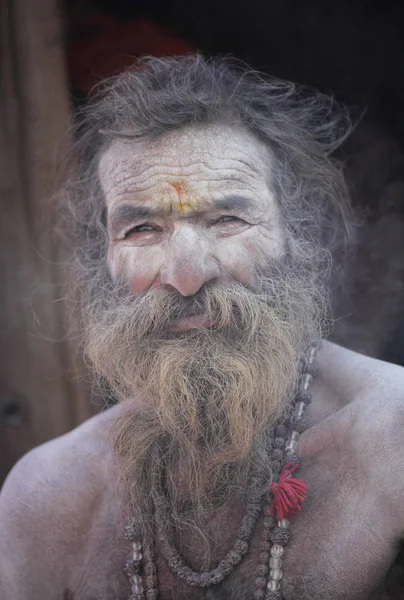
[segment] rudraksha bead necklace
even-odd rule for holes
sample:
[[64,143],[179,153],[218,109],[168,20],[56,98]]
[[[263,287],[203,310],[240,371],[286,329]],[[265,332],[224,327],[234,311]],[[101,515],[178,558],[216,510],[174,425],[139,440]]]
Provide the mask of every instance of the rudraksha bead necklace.
[[[313,345],[303,361],[300,387],[292,407],[291,416],[283,423],[273,429],[268,440],[269,452],[272,460],[273,478],[268,492],[263,494],[260,476],[253,476],[250,482],[246,511],[239,528],[237,538],[233,547],[215,569],[204,572],[198,572],[191,569],[170,540],[172,532],[168,524],[170,520],[164,518],[169,508],[167,499],[161,489],[156,484],[154,496],[156,531],[156,540],[166,563],[171,572],[184,581],[191,587],[208,587],[222,582],[240,562],[249,549],[249,544],[263,505],[266,505],[262,531],[261,551],[255,575],[253,595],[254,600],[282,600],[281,583],[283,576],[282,565],[284,550],[290,539],[290,520],[300,509],[307,492],[307,486],[303,481],[293,478],[293,474],[299,467],[300,461],[296,451],[299,437],[306,427],[305,411],[311,400],[310,387],[314,376],[313,365],[317,349]],[[140,540],[141,536],[137,523],[133,520],[125,529],[125,538],[132,542],[133,554],[124,567],[131,583],[131,593],[130,600],[158,600],[157,578],[154,560],[154,540]]]
[[249,492],[246,500],[247,508],[238,531],[236,540],[232,548],[215,569],[201,573],[192,570],[184,561],[170,540],[173,536],[172,531],[168,524],[169,504],[167,499],[161,491],[154,496],[156,531],[160,550],[171,572],[184,581],[191,587],[208,587],[221,582],[241,561],[243,556],[247,553],[250,540],[259,516],[262,512],[262,508],[266,493],[264,488],[265,482],[262,478],[253,477],[250,483]]

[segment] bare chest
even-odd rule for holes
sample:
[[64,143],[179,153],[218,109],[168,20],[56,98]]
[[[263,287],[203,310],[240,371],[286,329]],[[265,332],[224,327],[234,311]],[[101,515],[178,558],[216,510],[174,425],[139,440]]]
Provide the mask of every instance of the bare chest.
[[[309,494],[302,511],[291,523],[292,538],[284,553],[282,568],[283,573],[282,590],[286,600],[366,600],[394,598],[404,599],[404,595],[386,596],[386,578],[398,552],[398,541],[391,530],[373,482],[357,473],[353,460],[341,460],[338,465],[338,456],[333,448],[328,455],[323,452],[317,457],[306,457],[300,474],[309,484]],[[106,507],[84,548],[82,556],[78,557],[77,569],[71,578],[69,600],[129,600],[131,591],[122,567],[131,548],[123,539],[123,532],[111,507]],[[202,590],[189,587],[171,574],[161,554],[157,551],[156,562],[159,596],[159,600],[185,600],[191,598],[198,600],[253,600],[257,566],[260,562],[262,535],[262,519],[260,519],[253,534],[249,550],[242,562],[221,584]],[[243,512],[241,507],[232,507],[231,511],[223,511],[212,522],[205,533],[212,557],[210,568],[215,566],[233,545]],[[181,550],[186,560],[196,569],[203,559],[204,545],[198,537],[188,536]]]

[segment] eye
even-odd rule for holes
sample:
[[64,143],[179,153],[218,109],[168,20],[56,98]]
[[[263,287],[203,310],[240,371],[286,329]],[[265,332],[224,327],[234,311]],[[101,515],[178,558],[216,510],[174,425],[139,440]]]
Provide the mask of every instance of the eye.
[[244,222],[243,220],[235,216],[227,215],[221,217],[215,222],[218,223],[223,223],[240,222]]
[[235,235],[243,231],[250,226],[250,223],[239,217],[232,215],[223,215],[212,221],[211,221],[210,225],[216,233],[217,235],[224,236],[228,236]]
[[146,233],[159,230],[157,227],[148,223],[145,223],[138,225],[129,230],[125,233],[125,238],[135,234]]

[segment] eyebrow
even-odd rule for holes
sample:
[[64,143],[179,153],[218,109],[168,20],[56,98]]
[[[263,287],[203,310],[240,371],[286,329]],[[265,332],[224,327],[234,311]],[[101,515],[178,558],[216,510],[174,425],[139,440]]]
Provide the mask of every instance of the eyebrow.
[[213,201],[213,207],[219,210],[247,210],[255,204],[251,200],[243,196],[235,195],[230,196]]
[[[160,208],[154,208],[136,204],[120,204],[109,216],[110,227],[113,234],[118,234],[126,226],[130,226],[135,219],[146,219],[157,216],[167,216],[167,210]],[[253,207],[253,201],[243,196],[233,195],[212,201],[212,207],[217,210],[232,210],[245,211]],[[198,211],[194,211],[190,216],[193,214],[198,214]]]
[[147,219],[153,216],[161,215],[162,211],[135,204],[122,204],[112,211],[108,220],[113,234],[119,234],[120,231],[127,226],[131,225],[134,220],[143,218]]

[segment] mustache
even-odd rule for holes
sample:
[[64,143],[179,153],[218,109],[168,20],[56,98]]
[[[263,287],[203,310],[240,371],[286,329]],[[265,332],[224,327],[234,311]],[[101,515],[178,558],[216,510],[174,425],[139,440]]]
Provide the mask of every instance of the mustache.
[[163,301],[167,303],[168,315],[169,319],[174,319],[174,320],[189,316],[206,314],[208,312],[210,304],[209,302],[207,289],[203,288],[191,297],[184,297],[182,296],[174,290],[168,292]]
[[161,287],[148,290],[135,296],[128,292],[125,285],[120,286],[120,299],[117,304],[116,286],[111,294],[110,307],[108,300],[104,298],[107,304],[104,309],[110,308],[115,320],[119,320],[135,333],[137,338],[146,337],[160,336],[168,331],[171,325],[180,319],[191,316],[204,316],[208,320],[215,323],[215,330],[231,330],[241,333],[248,332],[249,337],[255,334],[253,323],[258,324],[262,315],[261,311],[263,307],[282,305],[282,300],[281,296],[284,292],[284,285],[278,285],[277,280],[272,278],[261,283],[260,289],[249,287],[243,284],[236,282],[225,284],[212,283],[206,284],[195,294],[191,297],[185,297],[173,289]]

